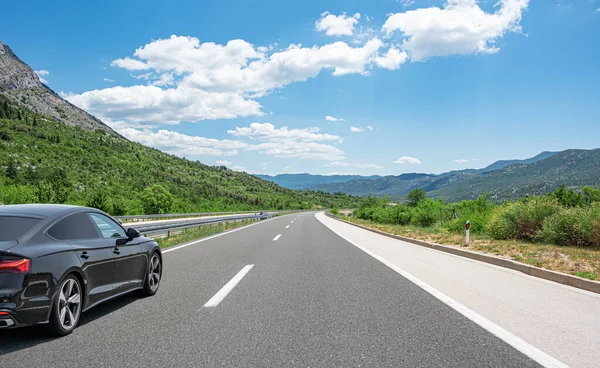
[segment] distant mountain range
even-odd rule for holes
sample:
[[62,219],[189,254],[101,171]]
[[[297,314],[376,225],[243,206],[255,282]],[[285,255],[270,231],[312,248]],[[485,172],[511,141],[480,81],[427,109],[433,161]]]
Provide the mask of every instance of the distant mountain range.
[[[416,173],[379,177],[328,176],[304,174],[286,174],[285,181],[276,181],[279,185],[286,186],[302,185],[304,188],[332,193],[341,192],[348,194],[363,196],[369,195],[386,196],[392,199],[402,199],[413,189],[422,188],[432,197],[452,201],[476,198],[483,194],[489,194],[492,200],[499,201],[518,198],[528,194],[532,195],[543,194],[554,190],[563,183],[569,186],[578,187],[586,185],[600,186],[600,150],[580,150],[574,149],[560,152],[543,152],[536,156],[525,160],[506,160],[498,161],[482,169],[472,169],[448,172],[437,175],[431,174]],[[279,175],[266,180],[276,180],[284,175]],[[317,184],[308,183],[321,182]]]
[[349,175],[314,175],[306,173],[300,173],[298,174],[281,174],[273,176],[257,174],[256,176],[264,180],[270,181],[285,188],[302,190],[315,187],[316,186],[324,184],[337,184],[359,179],[377,179],[382,177],[375,175],[371,176]]

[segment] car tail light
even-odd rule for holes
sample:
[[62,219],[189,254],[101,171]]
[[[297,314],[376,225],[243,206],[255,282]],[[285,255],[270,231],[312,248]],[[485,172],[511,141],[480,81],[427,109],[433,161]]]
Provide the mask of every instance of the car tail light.
[[17,260],[0,260],[0,273],[26,273],[30,271],[30,259],[19,259]]
[[8,312],[4,312],[0,311],[0,315],[9,315],[9,313]]

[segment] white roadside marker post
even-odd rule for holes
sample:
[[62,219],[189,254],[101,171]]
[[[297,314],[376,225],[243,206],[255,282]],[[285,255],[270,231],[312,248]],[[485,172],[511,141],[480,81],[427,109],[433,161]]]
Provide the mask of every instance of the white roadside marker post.
[[469,246],[470,242],[470,221],[467,221],[466,224],[466,246]]

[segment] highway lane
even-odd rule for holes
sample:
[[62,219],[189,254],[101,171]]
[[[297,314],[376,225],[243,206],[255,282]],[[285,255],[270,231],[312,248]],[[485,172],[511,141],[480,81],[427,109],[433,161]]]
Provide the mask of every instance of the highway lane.
[[[36,337],[36,328],[0,332],[0,360],[2,367],[41,366],[79,367],[84,365],[111,367],[283,366],[502,367],[534,367],[538,364],[460,314],[399,274],[338,236],[309,213],[282,216],[255,224],[249,227],[165,253],[163,281],[158,294],[150,298],[125,297],[98,307],[83,315],[82,324],[72,335],[59,339]],[[248,270],[224,295],[216,306],[205,306],[244,270]]]

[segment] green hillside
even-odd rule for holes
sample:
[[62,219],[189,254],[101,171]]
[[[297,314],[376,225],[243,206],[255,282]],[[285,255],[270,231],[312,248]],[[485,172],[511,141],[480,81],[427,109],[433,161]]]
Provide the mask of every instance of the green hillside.
[[381,197],[385,196],[395,200],[402,200],[412,189],[423,188],[430,197],[438,198],[451,202],[463,200],[475,199],[482,195],[488,194],[490,199],[499,202],[520,198],[526,195],[538,195],[553,191],[563,184],[571,187],[600,186],[600,150],[568,150],[560,152],[545,152],[528,160],[500,161],[485,169],[456,171],[438,175],[420,174],[403,174],[399,176],[388,176],[373,180],[363,179],[334,184],[318,185],[315,189],[331,192],[341,192],[358,196],[375,195]]
[[[0,204],[43,202],[94,205],[105,209],[114,214],[128,214],[148,212],[148,200],[166,197],[167,208],[161,207],[162,212],[185,212],[231,210],[288,209],[307,209],[319,207],[353,207],[355,199],[346,195],[336,195],[320,192],[289,190],[245,173],[236,172],[223,167],[213,167],[173,156],[124,139],[99,128],[91,131],[77,126],[70,126],[43,115],[34,113],[22,107],[18,107],[5,97],[0,96]],[[164,194],[156,184],[164,187],[169,193]]]

